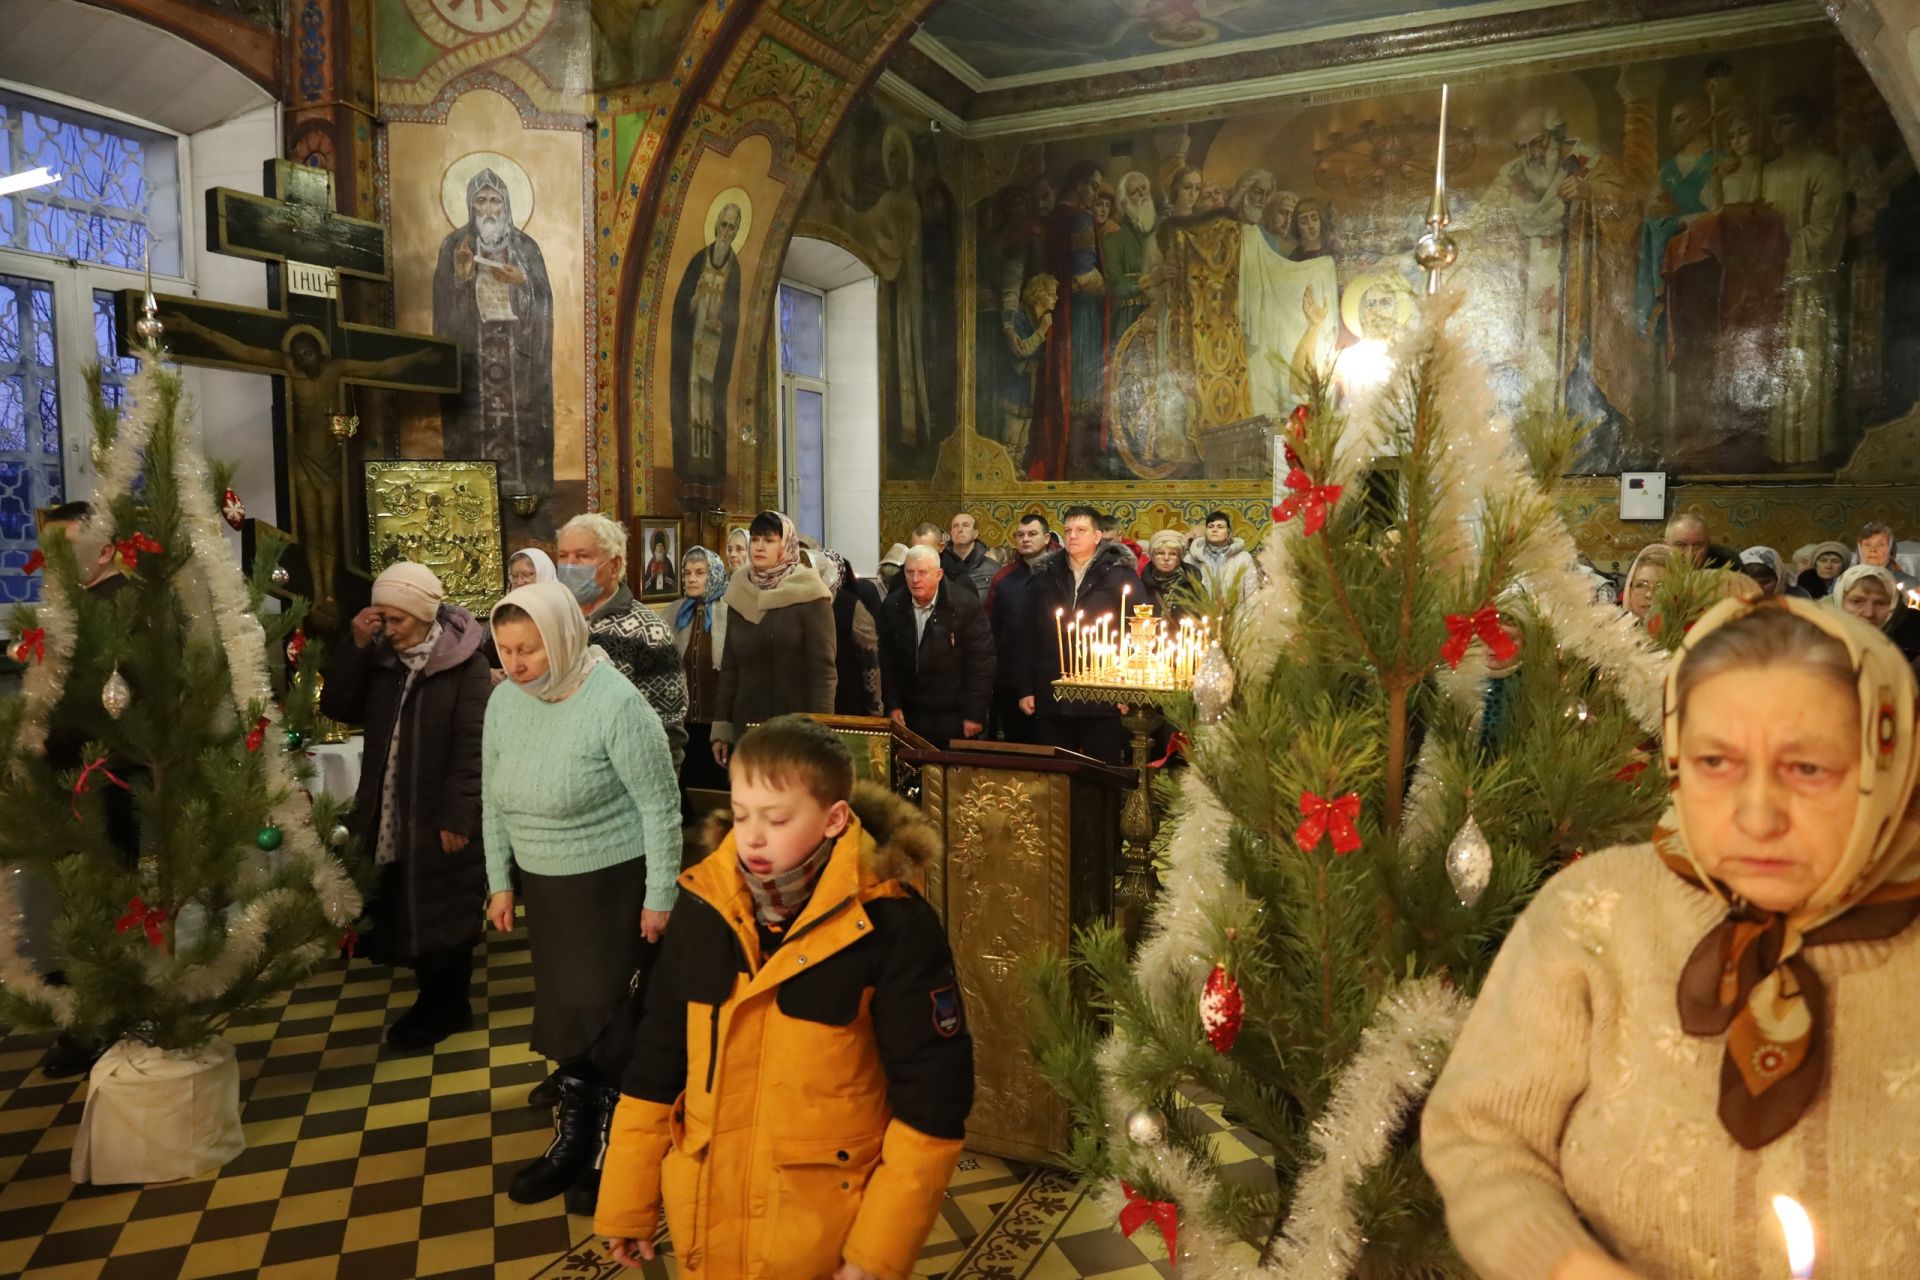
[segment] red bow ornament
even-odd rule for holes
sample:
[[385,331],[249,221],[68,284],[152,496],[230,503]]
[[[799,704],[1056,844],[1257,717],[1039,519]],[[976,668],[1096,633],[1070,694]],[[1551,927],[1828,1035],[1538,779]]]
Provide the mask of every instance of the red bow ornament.
[[1124,1180],[1121,1185],[1127,1201],[1119,1216],[1118,1223],[1123,1237],[1129,1238],[1143,1225],[1150,1220],[1157,1225],[1166,1243],[1170,1260],[1177,1257],[1178,1205],[1171,1201],[1151,1201]]
[[1330,832],[1333,850],[1343,856],[1360,848],[1362,842],[1355,825],[1360,809],[1360,799],[1356,793],[1348,793],[1337,798],[1325,798],[1309,791],[1301,794],[1300,811],[1305,820],[1296,828],[1295,839],[1301,849],[1310,853]]
[[1617,782],[1626,783],[1634,782],[1647,768],[1647,762],[1643,760],[1634,760],[1624,765],[1612,775],[1612,780]]
[[1503,664],[1511,660],[1518,652],[1518,646],[1502,627],[1497,610],[1493,605],[1487,605],[1470,615],[1446,615],[1445,622],[1450,636],[1442,647],[1441,655],[1451,668],[1457,668],[1476,637],[1486,644],[1495,661]]
[[1291,432],[1297,437],[1303,434],[1310,417],[1309,406],[1303,403],[1294,407],[1289,416],[1289,424]]
[[1176,754],[1183,754],[1190,744],[1190,740],[1184,732],[1176,731],[1172,736],[1165,752],[1161,757],[1149,764],[1148,768],[1160,768],[1166,766]]
[[142,531],[136,531],[131,537],[117,541],[115,545],[126,569],[131,571],[137,568],[139,553],[159,554],[165,549]]
[[289,639],[286,646],[286,654],[290,664],[297,665],[307,645],[308,641],[303,630],[296,630]]
[[359,936],[358,931],[350,927],[344,931],[340,941],[340,949],[346,956],[351,957],[355,955]]
[[21,569],[22,575],[31,575],[41,570],[46,563],[43,551],[36,547],[28,556]]
[[1295,467],[1286,478],[1285,485],[1292,495],[1273,508],[1273,520],[1283,523],[1289,521],[1297,514],[1302,516],[1305,534],[1311,537],[1324,527],[1331,505],[1339,500],[1343,492],[1342,486],[1335,485],[1315,486],[1302,468]]
[[246,744],[248,752],[258,752],[262,746],[269,721],[267,717],[261,716],[248,734],[246,740]]
[[28,628],[23,631],[19,643],[14,647],[13,656],[16,661],[24,664],[31,658],[37,662],[44,662],[46,632],[44,628]]
[[111,772],[106,766],[107,758],[103,756],[86,765],[76,781],[72,794],[71,806],[75,819],[79,820],[78,798],[91,790],[90,779],[97,772],[109,783],[123,790],[129,790],[128,784]]
[[140,896],[136,895],[129,900],[127,913],[118,920],[115,932],[123,934],[135,928],[144,928],[149,944],[157,948],[163,946],[165,941],[162,927],[167,919],[167,913],[159,908],[148,907]]

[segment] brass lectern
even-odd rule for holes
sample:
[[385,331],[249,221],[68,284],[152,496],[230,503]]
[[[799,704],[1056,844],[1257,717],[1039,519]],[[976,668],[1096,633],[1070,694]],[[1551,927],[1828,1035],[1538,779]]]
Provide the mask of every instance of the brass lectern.
[[928,876],[926,895],[946,923],[974,1041],[976,1093],[968,1128],[968,1146],[994,1155],[1055,1164],[1068,1148],[1068,1114],[1064,1103],[1039,1073],[1030,1055],[1030,995],[1020,977],[1021,964],[1045,946],[1066,953],[1074,926],[1112,919],[1121,840],[1120,808],[1136,775],[1064,749],[957,740],[945,749],[899,752],[897,759],[920,766],[921,806],[945,839],[944,866]]

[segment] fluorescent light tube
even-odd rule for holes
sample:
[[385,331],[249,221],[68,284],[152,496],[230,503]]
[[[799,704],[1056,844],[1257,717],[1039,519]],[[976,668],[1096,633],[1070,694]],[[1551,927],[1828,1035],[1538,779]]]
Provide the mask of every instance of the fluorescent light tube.
[[0,176],[0,197],[59,182],[63,176],[49,171],[45,166],[11,175]]

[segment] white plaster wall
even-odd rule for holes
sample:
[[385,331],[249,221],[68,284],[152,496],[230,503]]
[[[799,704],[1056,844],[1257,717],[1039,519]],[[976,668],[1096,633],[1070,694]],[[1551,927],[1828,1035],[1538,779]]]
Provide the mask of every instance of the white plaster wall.
[[[258,262],[209,252],[206,247],[205,191],[220,185],[250,192],[262,191],[264,161],[279,155],[280,123],[278,106],[269,103],[188,137],[190,193],[187,207],[191,225],[190,263],[199,298],[259,307],[267,306],[267,269]],[[252,517],[278,525],[274,478],[272,379],[258,374],[199,369],[191,372],[206,454],[236,465],[235,489]]]
[[829,388],[824,465],[827,545],[843,554],[861,576],[873,576],[884,548],[879,547],[880,448],[877,281],[872,276],[826,293],[826,360]]

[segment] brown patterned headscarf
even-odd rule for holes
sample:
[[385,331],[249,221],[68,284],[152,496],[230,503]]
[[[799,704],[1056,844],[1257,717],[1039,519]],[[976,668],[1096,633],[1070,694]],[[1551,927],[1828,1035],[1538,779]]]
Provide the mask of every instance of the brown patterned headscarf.
[[1760,1149],[1791,1130],[1825,1085],[1830,1033],[1823,983],[1804,955],[1811,946],[1892,938],[1920,916],[1920,815],[1913,806],[1920,751],[1916,738],[1916,691],[1913,671],[1891,640],[1861,621],[1806,600],[1778,597],[1756,602],[1726,599],[1709,611],[1688,634],[1667,674],[1663,756],[1675,795],[1680,787],[1678,677],[1690,653],[1713,631],[1763,609],[1784,609],[1844,644],[1855,672],[1861,727],[1857,814],[1841,860],[1804,904],[1786,913],[1767,911],[1743,900],[1708,874],[1689,843],[1677,801],[1655,827],[1654,844],[1669,869],[1728,903],[1728,915],[1700,941],[1681,973],[1677,1000],[1683,1029],[1699,1037],[1726,1035],[1718,1116],[1729,1133],[1746,1149]]

